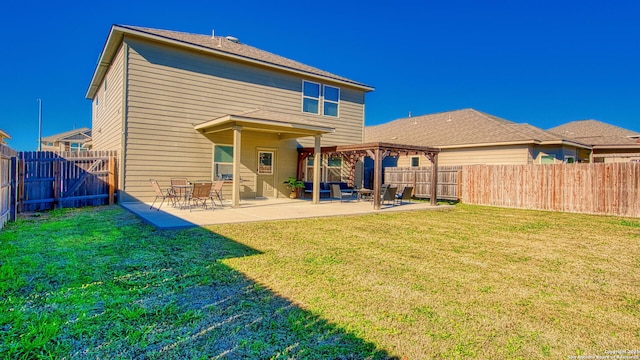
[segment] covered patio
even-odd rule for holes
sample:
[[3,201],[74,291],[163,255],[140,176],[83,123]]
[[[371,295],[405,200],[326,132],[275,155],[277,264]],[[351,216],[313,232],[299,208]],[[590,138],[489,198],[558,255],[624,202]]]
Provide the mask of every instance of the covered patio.
[[[194,126],[194,129],[216,144],[232,144],[233,148],[232,181],[232,207],[240,207],[240,196],[241,178],[243,174],[252,174],[257,176],[260,170],[256,170],[253,164],[246,163],[250,157],[245,157],[242,150],[246,136],[259,147],[269,148],[284,154],[287,150],[287,143],[295,145],[295,139],[306,137],[314,137],[314,153],[320,153],[322,135],[335,132],[334,128],[328,127],[300,116],[259,109],[235,115],[228,114]],[[313,202],[317,203],[319,199],[319,182],[314,184],[316,190],[313,194]],[[274,177],[275,181],[273,185],[282,184],[286,176],[280,174]],[[315,166],[315,172],[319,173],[319,161]],[[290,166],[295,170],[295,165],[292,161]],[[295,153],[295,146],[290,150]],[[315,177],[317,182],[319,177]]]
[[[350,187],[354,185],[356,163],[366,157],[373,159],[374,163],[374,169],[373,194],[380,194],[381,186],[384,180],[382,176],[383,169],[382,164],[383,159],[388,156],[411,155],[424,155],[431,163],[432,168],[431,175],[431,194],[430,198],[432,207],[436,205],[437,197],[437,181],[438,171],[437,160],[440,149],[431,147],[375,142],[377,143],[371,143],[337,146],[317,148],[302,148],[298,149],[299,154],[298,165],[298,178],[301,177],[303,167],[306,159],[311,156],[318,153],[327,154],[336,154],[347,160],[350,167],[349,182]],[[381,209],[381,200],[379,196],[373,196],[374,209]],[[314,167],[314,188],[317,187],[316,183],[318,176]],[[317,166],[317,161],[314,161],[314,165]],[[319,157],[314,156],[314,160]]]

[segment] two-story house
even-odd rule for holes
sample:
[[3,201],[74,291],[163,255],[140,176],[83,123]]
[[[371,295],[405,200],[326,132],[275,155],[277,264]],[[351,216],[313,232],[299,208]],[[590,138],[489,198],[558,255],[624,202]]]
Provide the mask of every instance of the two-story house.
[[91,146],[91,138],[92,134],[91,129],[84,127],[76,129],[56,134],[45,137],[42,138],[41,145],[41,151],[62,151],[81,152],[90,150]]
[[319,174],[327,174],[322,168],[337,165],[329,156],[320,156],[321,147],[361,143],[364,135],[365,94],[374,89],[370,86],[243,44],[237,38],[194,34],[129,26],[113,25],[98,61],[86,97],[92,100],[93,149],[98,150],[117,150],[119,154],[119,201],[152,200],[153,192],[148,179],[153,178],[168,185],[171,177],[185,177],[191,180],[208,179],[222,179],[236,206],[241,197],[286,197],[288,192],[284,183],[289,176],[297,176],[299,167],[298,148],[313,147],[319,156],[314,156],[314,170]]
[[11,139],[11,138],[8,133],[7,133],[0,129],[0,144],[5,145],[7,144],[6,140]]

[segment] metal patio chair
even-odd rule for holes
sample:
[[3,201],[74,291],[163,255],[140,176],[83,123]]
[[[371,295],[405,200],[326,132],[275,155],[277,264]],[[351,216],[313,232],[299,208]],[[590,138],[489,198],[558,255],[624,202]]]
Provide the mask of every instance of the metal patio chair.
[[191,211],[192,207],[203,207],[205,210],[207,207],[207,200],[211,200],[211,210],[214,210],[214,205],[212,193],[212,182],[207,180],[202,180],[194,182],[193,187],[189,194],[187,203],[190,211]]
[[172,189],[163,190],[155,179],[150,179],[150,181],[155,193],[155,198],[150,207],[151,210],[156,202],[160,197],[162,200],[157,210],[158,212],[166,199],[170,200],[175,205],[176,198],[175,194],[170,190]]

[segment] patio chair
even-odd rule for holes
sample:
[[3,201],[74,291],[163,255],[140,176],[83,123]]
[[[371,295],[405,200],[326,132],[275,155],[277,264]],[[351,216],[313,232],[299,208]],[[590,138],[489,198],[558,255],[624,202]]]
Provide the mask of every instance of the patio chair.
[[163,191],[156,179],[150,179],[150,181],[155,193],[155,198],[150,207],[151,210],[158,198],[162,199],[157,211],[160,209],[166,199],[170,201],[175,204],[176,198],[175,194],[169,189]]
[[212,190],[211,189],[212,200],[213,202],[213,198],[217,198],[219,201],[221,206],[224,207],[224,206],[223,202],[224,198],[222,194],[222,189],[224,184],[224,180],[217,180],[215,184]]
[[395,197],[397,189],[398,188],[394,187],[387,186],[385,189],[381,199],[383,204],[386,202],[390,201],[392,206],[395,206],[396,196]]
[[191,212],[192,206],[197,207],[202,206],[205,210],[207,207],[207,200],[211,200],[211,209],[214,210],[214,205],[212,191],[212,182],[207,180],[194,181],[193,188],[190,192],[188,200],[188,207]]
[[411,199],[413,190],[413,186],[405,186],[401,194],[396,194],[396,198],[395,200],[399,205],[403,205],[403,201],[405,201],[405,199],[408,203]]
[[332,202],[334,198],[340,199],[341,202],[346,200],[348,201],[353,200],[353,190],[349,189],[341,189],[340,185],[336,183],[332,184],[330,184],[330,197]]

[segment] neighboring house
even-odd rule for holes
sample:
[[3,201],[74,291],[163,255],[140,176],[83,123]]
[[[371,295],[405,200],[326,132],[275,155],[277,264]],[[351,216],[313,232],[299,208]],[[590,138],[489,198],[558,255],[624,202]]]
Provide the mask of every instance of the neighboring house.
[[0,129],[0,144],[5,145],[7,145],[6,139],[7,140],[12,138],[7,133]]
[[581,120],[567,123],[548,130],[549,131],[579,142],[589,144],[592,148],[592,162],[619,162],[640,161],[640,133],[629,130],[596,120]]
[[[154,195],[149,179],[154,178],[167,187],[172,177],[185,177],[191,180],[208,179],[226,180],[225,192],[231,192],[235,206],[241,197],[286,197],[290,193],[283,182],[307,167],[299,162],[297,148],[312,147],[320,152],[321,147],[363,143],[365,94],[373,90],[370,86],[240,43],[237,38],[194,34],[129,26],[113,25],[99,59],[86,96],[93,101],[92,113],[93,145],[94,150],[117,150],[119,154],[119,201],[152,200]],[[327,168],[345,165],[323,155],[320,174],[332,173]]]
[[[411,145],[431,146],[441,149],[438,158],[438,166],[482,164],[491,164],[495,165],[514,164],[579,162],[589,161],[590,146],[582,142],[563,137],[528,124],[519,124],[472,109],[459,110],[399,119],[384,124],[365,127],[365,142],[393,142]],[[427,159],[421,155],[399,157],[396,164],[386,162],[385,166],[424,166],[428,164]]]
[[78,152],[90,150],[92,131],[88,128],[85,127],[45,137],[42,138],[41,147],[41,151],[67,151]]

